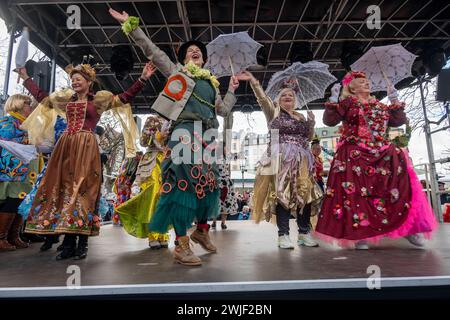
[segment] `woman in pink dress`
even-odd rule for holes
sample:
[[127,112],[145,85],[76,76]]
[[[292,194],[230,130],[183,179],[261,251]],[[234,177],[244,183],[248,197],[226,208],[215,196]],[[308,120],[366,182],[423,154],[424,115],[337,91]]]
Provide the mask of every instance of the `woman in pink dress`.
[[420,184],[406,153],[390,142],[386,134],[386,128],[402,126],[406,121],[404,105],[397,100],[395,89],[391,87],[389,91],[390,106],[383,104],[370,94],[370,83],[363,72],[351,72],[344,77],[342,94],[339,103],[337,97],[339,93],[340,85],[335,85],[332,90],[333,94],[326,106],[323,121],[327,126],[335,126],[342,122],[342,133],[335,156],[331,164],[324,200],[316,229],[316,235],[325,240],[338,241],[341,245],[356,244],[356,249],[369,249],[368,242],[375,242],[383,237],[397,238],[405,237],[416,246],[424,246],[424,234],[428,235],[436,226],[435,217],[424,195]]

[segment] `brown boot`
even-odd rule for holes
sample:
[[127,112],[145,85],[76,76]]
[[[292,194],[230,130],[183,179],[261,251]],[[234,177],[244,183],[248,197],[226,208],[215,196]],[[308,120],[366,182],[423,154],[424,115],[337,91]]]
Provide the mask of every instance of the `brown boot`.
[[194,254],[190,248],[189,237],[187,236],[183,236],[178,238],[176,242],[176,246],[174,250],[174,261],[181,264],[191,266],[197,266],[202,264],[202,263],[201,259]]
[[16,247],[10,244],[7,240],[8,232],[14,219],[15,215],[15,214],[11,213],[8,213],[0,212],[0,252],[3,251],[11,251],[16,250]]
[[205,250],[212,253],[216,253],[217,252],[217,248],[213,245],[209,236],[209,225],[208,228],[204,228],[200,229],[198,228],[191,234],[190,239],[194,242],[201,245]]
[[9,230],[7,239],[10,244],[14,246],[18,249],[28,248],[28,244],[22,241],[19,236],[21,228],[23,224],[23,217],[19,214],[15,214],[14,219]]

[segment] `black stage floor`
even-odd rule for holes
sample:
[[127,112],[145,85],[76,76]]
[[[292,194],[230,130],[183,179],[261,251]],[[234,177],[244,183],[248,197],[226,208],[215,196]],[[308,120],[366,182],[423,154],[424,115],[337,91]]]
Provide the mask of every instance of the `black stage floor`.
[[[228,230],[211,231],[212,239],[219,249],[217,254],[206,253],[197,244],[192,247],[205,263],[200,267],[188,267],[173,263],[171,249],[149,250],[147,239],[136,239],[130,236],[120,227],[109,225],[103,227],[99,237],[90,238],[88,259],[78,261],[55,261],[56,245],[50,252],[39,253],[40,243],[33,244],[31,248],[0,254],[0,297],[90,296],[163,295],[181,296],[187,294],[210,297],[216,294],[270,292],[273,298],[273,292],[299,292],[303,290],[340,290],[367,289],[368,279],[375,268],[379,267],[381,278],[381,288],[431,287],[450,290],[450,225],[441,225],[425,249],[416,248],[403,239],[381,241],[379,245],[367,251],[342,249],[321,243],[319,248],[297,247],[293,250],[282,250],[277,247],[276,226],[266,223],[256,225],[251,221],[228,221]],[[73,284],[70,271],[73,265],[79,266],[82,287],[74,291],[66,286]],[[297,233],[292,231],[291,238],[296,239]],[[293,220],[290,229],[295,230]],[[375,280],[371,278],[369,282],[373,284]]]

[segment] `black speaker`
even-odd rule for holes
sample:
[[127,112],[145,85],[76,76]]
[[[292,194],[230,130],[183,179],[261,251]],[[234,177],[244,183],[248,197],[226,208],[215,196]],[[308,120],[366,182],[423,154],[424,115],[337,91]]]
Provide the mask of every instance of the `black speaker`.
[[125,45],[120,45],[112,48],[112,55],[110,61],[111,66],[111,70],[115,73],[115,77],[120,81],[128,77],[129,73],[132,71],[134,63],[133,55],[131,46]]
[[450,102],[450,69],[442,69],[438,75],[437,90],[436,100],[439,101],[446,102]]
[[25,65],[27,72],[33,80],[38,86],[38,87],[47,92],[49,92],[50,88],[51,74],[51,65],[50,61],[42,61],[36,62],[32,60],[28,60]]

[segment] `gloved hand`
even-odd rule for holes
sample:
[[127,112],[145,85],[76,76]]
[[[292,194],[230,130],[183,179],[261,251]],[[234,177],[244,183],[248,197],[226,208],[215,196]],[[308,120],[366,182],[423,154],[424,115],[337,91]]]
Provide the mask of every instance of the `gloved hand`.
[[341,87],[341,85],[340,83],[335,83],[331,89],[331,95],[329,99],[330,102],[337,103],[339,100],[339,95]]
[[387,91],[388,97],[391,103],[398,100],[398,93],[394,86],[391,84],[389,84],[387,88]]

